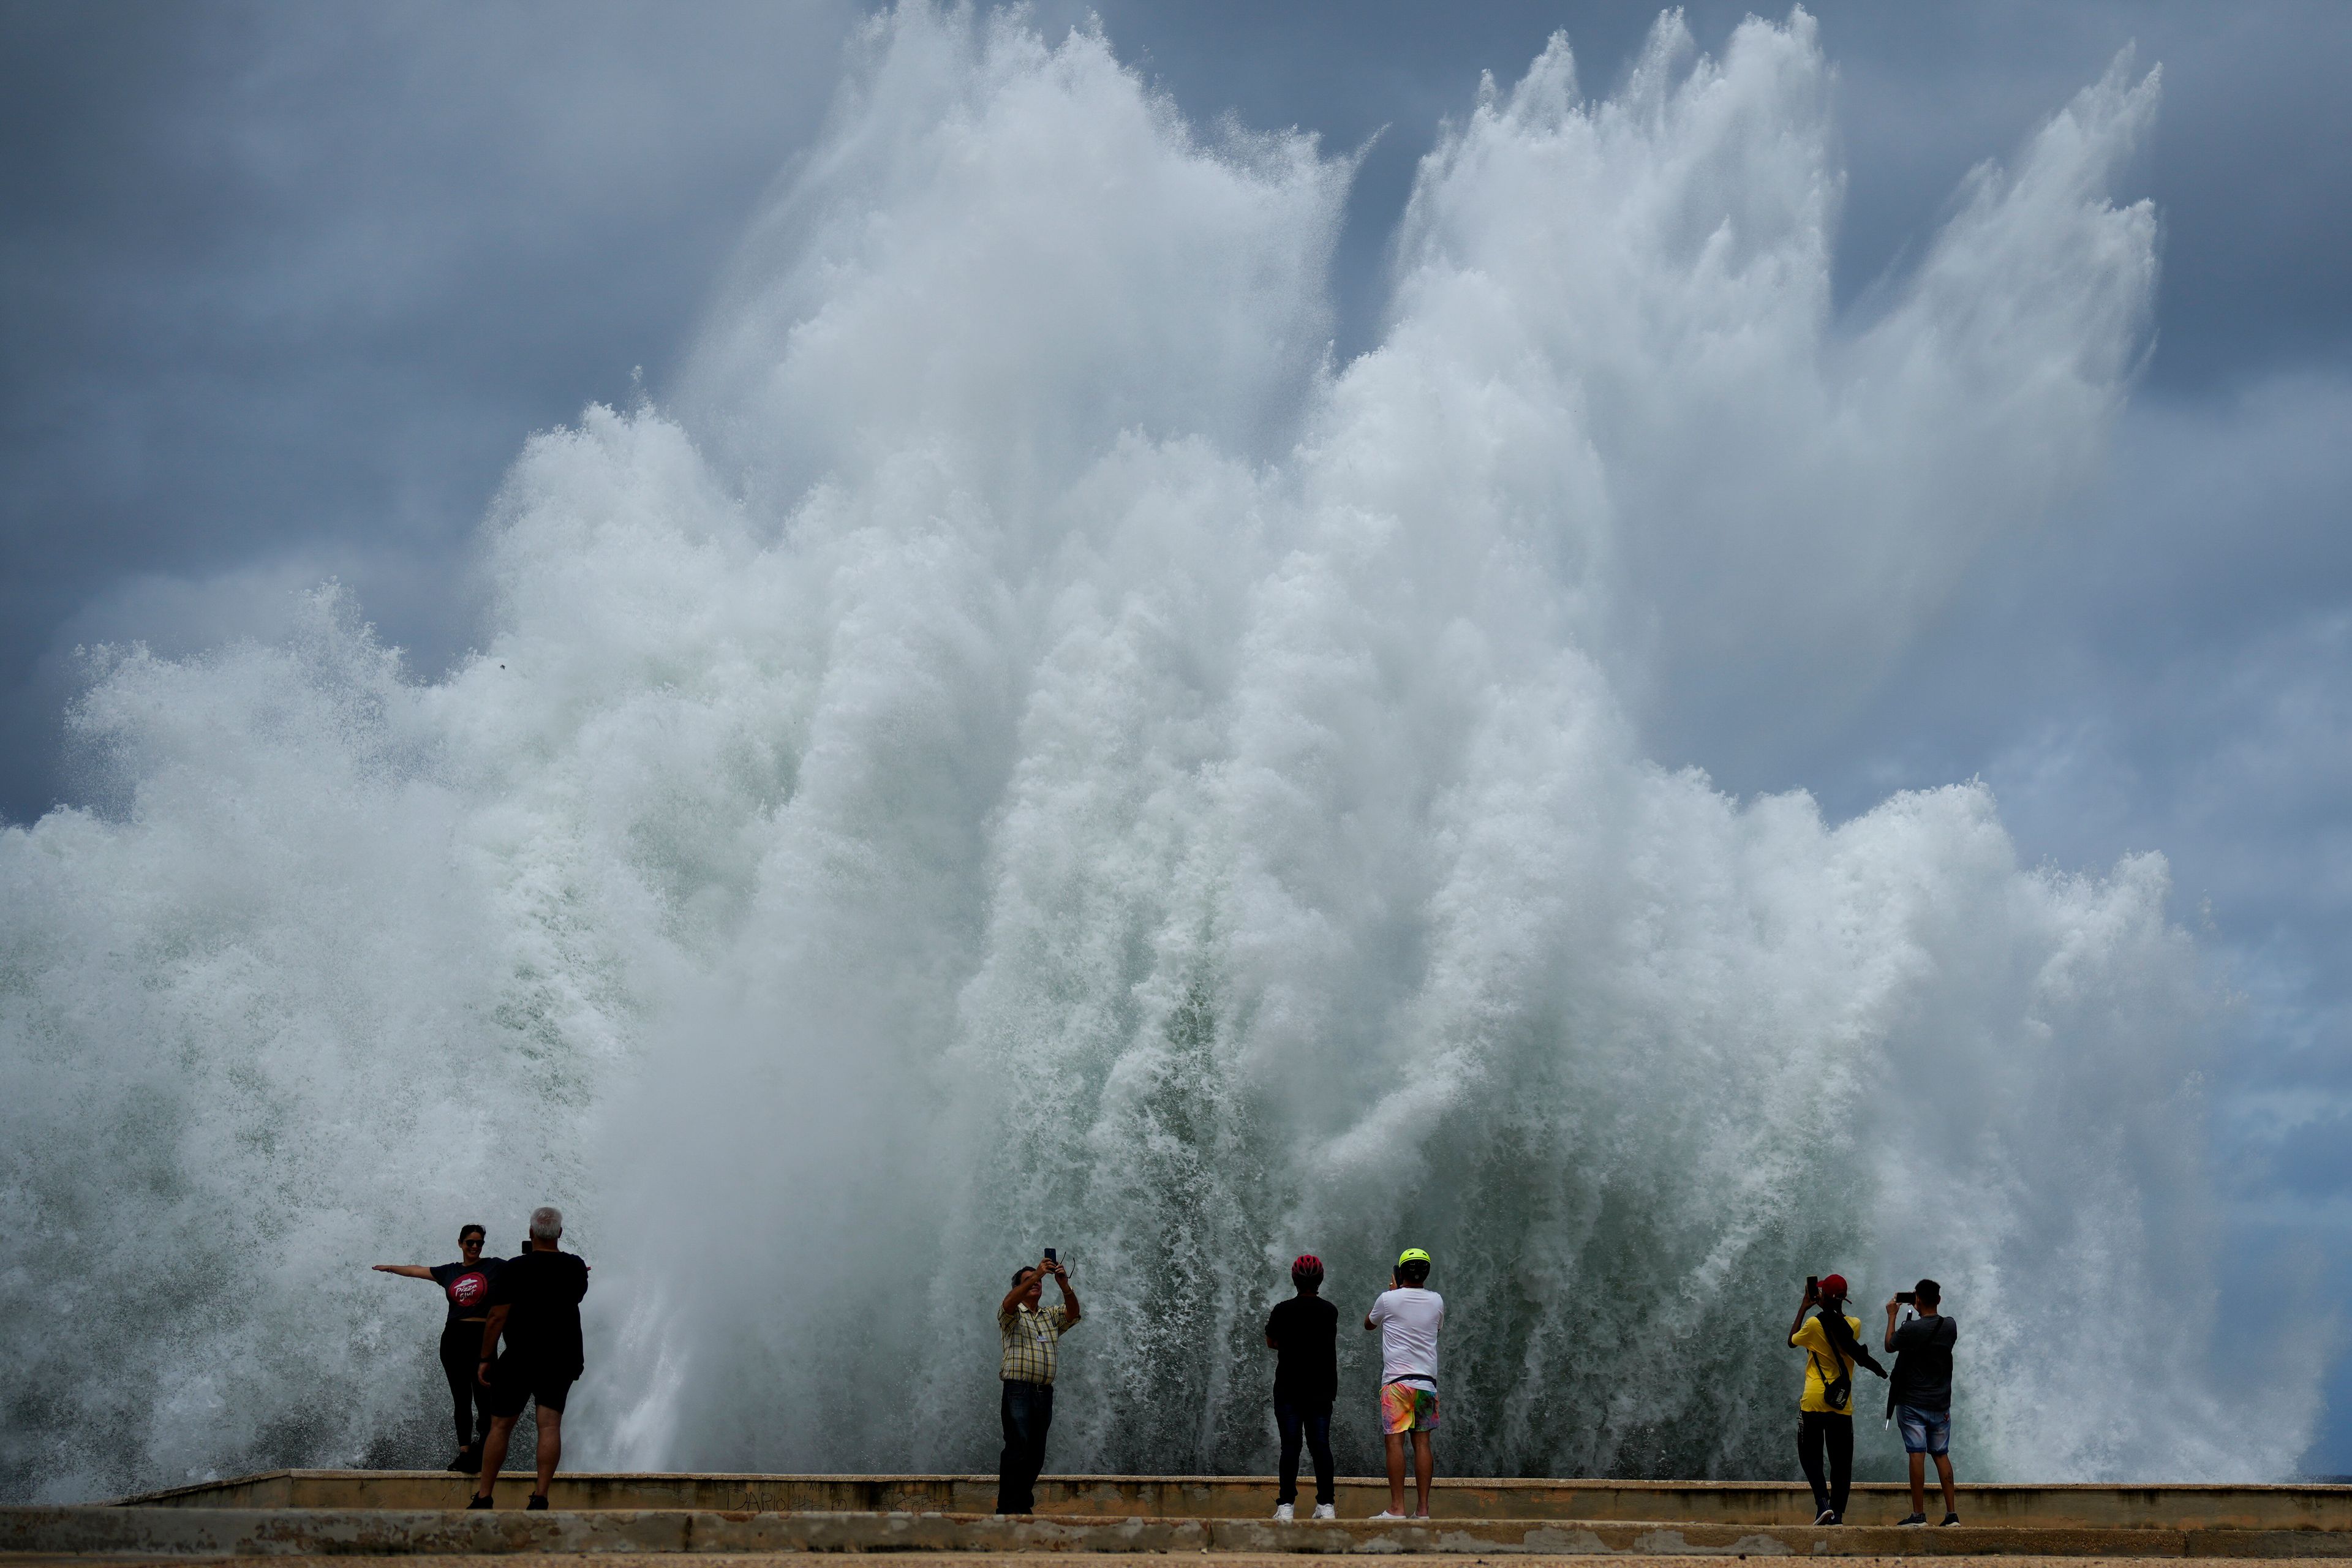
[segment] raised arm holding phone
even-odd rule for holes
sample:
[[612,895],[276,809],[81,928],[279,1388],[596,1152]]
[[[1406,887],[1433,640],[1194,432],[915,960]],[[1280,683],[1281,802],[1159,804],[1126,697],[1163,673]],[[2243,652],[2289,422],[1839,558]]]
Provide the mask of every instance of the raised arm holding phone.
[[1859,1342],[1860,1321],[1843,1311],[1848,1288],[1843,1276],[1809,1277],[1788,1337],[1788,1344],[1807,1353],[1806,1381],[1801,1397],[1798,1442],[1800,1461],[1813,1493],[1817,1525],[1841,1525],[1850,1493],[1853,1453],[1852,1379],[1857,1363],[1885,1377],[1885,1370]]
[[[1034,1512],[1034,1484],[1041,1470],[1053,1410],[1053,1384],[1057,1371],[1059,1337],[1078,1322],[1083,1313],[1066,1268],[1050,1247],[1038,1264],[1017,1269],[996,1313],[1000,1337],[1001,1420],[1003,1436],[996,1510],[1000,1514]],[[1041,1310],[1043,1283],[1050,1277],[1056,1284],[1061,1304]]]
[[1413,1517],[1427,1518],[1433,1479],[1433,1431],[1438,1423],[1438,1337],[1445,1316],[1443,1297],[1424,1287],[1433,1263],[1427,1251],[1413,1247],[1402,1253],[1391,1277],[1391,1289],[1379,1296],[1364,1321],[1365,1330],[1381,1331],[1383,1365],[1381,1405],[1391,1498],[1389,1510],[1378,1518],[1404,1518],[1405,1444],[1410,1440],[1415,1449],[1418,1508]]
[[[1937,1468],[1945,1507],[1944,1525],[1958,1524],[1954,1477],[1948,1452],[1951,1431],[1950,1409],[1957,1324],[1940,1312],[1940,1287],[1936,1280],[1922,1279],[1913,1291],[1897,1293],[1887,1304],[1884,1347],[1897,1355],[1887,1394],[1887,1413],[1900,1426],[1908,1464],[1912,1511],[1902,1525],[1925,1525],[1925,1463],[1931,1456]],[[1898,1311],[1908,1305],[1916,1314],[1897,1323]]]

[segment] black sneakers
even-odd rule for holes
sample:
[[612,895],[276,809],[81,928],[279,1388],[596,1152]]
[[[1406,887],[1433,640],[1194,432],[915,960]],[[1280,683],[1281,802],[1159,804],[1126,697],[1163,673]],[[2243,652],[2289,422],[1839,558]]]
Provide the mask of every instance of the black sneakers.
[[471,1498],[467,1505],[467,1510],[489,1510],[495,1506],[492,1497],[477,1494]]
[[469,1475],[478,1475],[481,1464],[481,1453],[479,1447],[468,1447],[460,1450],[446,1468],[450,1472]]
[[1945,1526],[1955,1526],[1960,1523],[1959,1516],[1955,1512],[1948,1512],[1940,1523]]
[[529,1497],[526,1506],[526,1511],[544,1511],[550,1509],[549,1498],[545,1494],[532,1493]]
[[1913,1512],[1897,1521],[1899,1526],[1924,1526],[1927,1522],[1924,1513]]
[[1815,1526],[1833,1526],[1843,1522],[1833,1509],[1823,1508],[1820,1512],[1813,1522]]

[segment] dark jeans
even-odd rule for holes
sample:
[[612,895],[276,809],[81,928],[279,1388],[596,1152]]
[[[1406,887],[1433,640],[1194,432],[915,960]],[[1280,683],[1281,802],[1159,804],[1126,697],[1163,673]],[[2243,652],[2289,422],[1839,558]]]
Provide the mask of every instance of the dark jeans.
[[1277,1399],[1274,1407],[1282,1446],[1277,1503],[1295,1504],[1297,1498],[1297,1479],[1300,1457],[1302,1432],[1315,1467],[1318,1504],[1332,1504],[1334,1467],[1329,1440],[1331,1413],[1328,1404],[1318,1408],[1304,1409],[1285,1399]]
[[1052,1385],[1006,1379],[1002,1383],[1001,1415],[1004,1443],[1000,1458],[1000,1482],[995,1511],[1000,1514],[1027,1514],[1034,1511],[1034,1483],[1042,1470],[1045,1445],[1053,1411]]
[[[1853,1436],[1852,1417],[1847,1415],[1801,1411],[1798,1445],[1800,1461],[1811,1489],[1816,1514],[1826,1508],[1843,1521],[1850,1493]],[[1827,1480],[1823,1469],[1823,1449],[1827,1452]]]
[[488,1390],[479,1387],[475,1380],[484,1326],[478,1321],[463,1321],[446,1326],[440,1342],[440,1357],[453,1397],[457,1444],[460,1448],[478,1447],[488,1432],[491,1417]]

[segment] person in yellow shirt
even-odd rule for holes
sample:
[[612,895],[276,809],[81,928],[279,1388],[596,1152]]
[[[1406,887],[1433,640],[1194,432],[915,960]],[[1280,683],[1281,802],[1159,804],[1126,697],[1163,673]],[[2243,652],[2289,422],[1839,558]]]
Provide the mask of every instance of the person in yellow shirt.
[[[1809,1280],[1789,1334],[1788,1344],[1807,1353],[1806,1381],[1800,1406],[1799,1456],[1817,1508],[1816,1525],[1841,1525],[1850,1493],[1853,1451],[1852,1379],[1856,1363],[1868,1367],[1883,1378],[1888,1374],[1859,1341],[1860,1320],[1843,1312],[1848,1286],[1843,1276],[1834,1273]],[[1818,1314],[1808,1320],[1807,1310],[1818,1307]]]

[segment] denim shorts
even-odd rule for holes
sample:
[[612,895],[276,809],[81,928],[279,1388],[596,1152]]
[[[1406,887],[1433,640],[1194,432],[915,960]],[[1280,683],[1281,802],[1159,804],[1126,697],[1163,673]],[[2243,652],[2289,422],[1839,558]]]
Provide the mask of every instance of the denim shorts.
[[1926,1410],[1906,1405],[1895,1406],[1895,1415],[1907,1454],[1948,1455],[1950,1436],[1950,1415],[1948,1410]]

